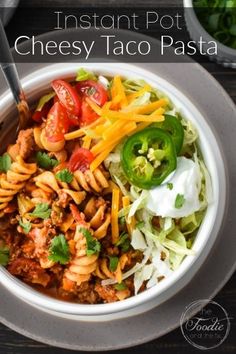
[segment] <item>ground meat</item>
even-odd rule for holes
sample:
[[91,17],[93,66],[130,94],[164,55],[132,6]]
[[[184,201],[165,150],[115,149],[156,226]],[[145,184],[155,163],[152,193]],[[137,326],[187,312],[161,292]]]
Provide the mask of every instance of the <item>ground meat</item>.
[[22,257],[11,262],[7,269],[12,274],[21,277],[25,281],[30,283],[39,284],[43,286],[43,287],[47,286],[50,280],[50,277],[46,272],[38,263],[32,260]]
[[26,240],[22,245],[21,247],[22,251],[22,252],[26,258],[34,258],[35,256],[35,246],[33,241],[31,240]]
[[94,284],[92,284],[88,282],[83,282],[80,286],[76,286],[75,282],[71,281],[64,277],[63,280],[63,285],[59,290],[59,295],[62,299],[66,300],[80,303],[85,304],[94,304],[103,302],[99,295],[95,290],[94,288]]
[[95,289],[95,290],[103,300],[106,303],[114,302],[118,300],[117,295],[116,297],[116,292],[113,287],[109,286],[103,286],[100,284],[96,284]]
[[69,203],[70,199],[70,196],[62,190],[59,190],[58,193],[58,201],[56,203],[59,207],[66,208]]
[[33,129],[27,129],[25,130],[21,130],[19,133],[17,141],[17,145],[19,146],[19,152],[20,156],[24,159],[27,159],[33,151],[34,149],[35,143],[33,133]]
[[94,285],[89,283],[90,282],[83,282],[81,285],[76,287],[76,296],[78,300],[79,303],[90,304],[94,304],[99,302],[99,295],[94,289]]

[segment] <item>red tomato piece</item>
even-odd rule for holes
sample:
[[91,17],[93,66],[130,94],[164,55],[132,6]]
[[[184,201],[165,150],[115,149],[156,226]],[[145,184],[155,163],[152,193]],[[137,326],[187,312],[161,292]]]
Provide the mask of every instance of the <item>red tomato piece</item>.
[[63,80],[55,80],[52,82],[52,86],[58,97],[61,103],[67,110],[70,114],[77,116],[80,114],[81,104],[80,98],[77,91],[76,90],[71,84]]
[[91,163],[94,159],[94,157],[90,150],[84,148],[80,148],[80,147],[74,151],[71,156],[69,162],[68,166],[70,171],[73,172],[77,170],[84,172],[89,169],[89,167]]
[[76,84],[76,89],[77,87],[78,92],[82,94],[82,96],[88,97],[100,106],[102,106],[107,102],[108,98],[108,94],[105,88],[100,84],[93,80],[84,80],[86,81],[82,81]]
[[50,109],[52,105],[50,101],[46,103],[45,103],[41,110],[39,111],[35,110],[35,111],[32,116],[32,118],[35,122],[40,123],[42,123],[43,118],[46,118]]
[[76,222],[80,223],[81,224],[86,226],[87,224],[84,219],[84,217],[83,212],[82,214],[74,204],[70,204],[70,208],[72,215]]
[[80,126],[80,118],[77,116],[70,114],[68,114],[69,125],[73,127],[74,126]]
[[66,110],[60,102],[56,102],[52,107],[49,112],[47,117],[45,129],[45,135],[49,141],[53,142],[57,142],[63,140],[64,138],[64,134],[68,132],[69,126],[68,116]]
[[98,117],[97,113],[93,111],[93,110],[85,100],[84,98],[82,101],[81,109],[80,124],[82,126],[87,125],[91,123],[97,119]]

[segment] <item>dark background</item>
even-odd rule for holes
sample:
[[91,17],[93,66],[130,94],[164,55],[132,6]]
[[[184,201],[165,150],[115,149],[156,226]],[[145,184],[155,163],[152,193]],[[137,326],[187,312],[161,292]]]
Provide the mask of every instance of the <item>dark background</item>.
[[[115,6],[129,6],[134,8],[145,7],[145,9],[157,6],[161,3],[168,4],[169,0],[112,0],[92,0],[88,1],[84,0],[71,1],[53,0],[44,1],[40,0],[21,0],[21,5],[28,5],[33,6],[30,18],[22,18],[21,13],[18,9],[11,20],[6,29],[9,40],[12,46],[16,37],[21,33],[32,35],[39,34],[51,29],[49,23],[47,29],[47,24],[37,21],[37,6],[42,6],[42,3],[50,6],[65,5],[74,5],[75,3],[86,6],[85,10],[89,6],[92,12],[91,6],[98,4],[105,7],[112,6],[114,13],[116,12]],[[64,354],[71,352],[65,349],[57,349],[34,341],[14,332],[10,329],[0,324],[0,354],[51,354],[55,353]],[[154,341],[122,351],[115,351],[114,353],[122,352],[136,354],[150,352],[148,353],[183,354],[199,353],[199,350],[189,345],[183,337],[180,329],[176,329],[170,333]],[[214,354],[223,353],[236,353],[236,323],[235,319],[236,313],[236,273],[230,280],[214,299],[218,303],[223,306],[231,318],[231,330],[229,335],[225,342],[219,347],[209,351]],[[232,69],[226,69],[213,63],[207,61],[203,64],[200,55],[195,58],[205,69],[209,71],[224,88],[236,103],[236,72]],[[155,30],[143,33],[155,37]],[[183,3],[179,1],[171,1],[174,5]],[[185,35],[187,38],[187,31]]]

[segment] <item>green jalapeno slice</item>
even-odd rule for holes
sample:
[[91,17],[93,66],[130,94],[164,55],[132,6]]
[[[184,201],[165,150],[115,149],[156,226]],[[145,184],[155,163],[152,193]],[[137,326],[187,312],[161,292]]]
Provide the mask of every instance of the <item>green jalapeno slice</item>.
[[121,154],[121,164],[128,181],[132,184],[143,189],[150,189],[161,184],[171,172],[175,170],[177,161],[176,150],[170,134],[162,129],[154,127],[149,127],[129,137],[124,144]]

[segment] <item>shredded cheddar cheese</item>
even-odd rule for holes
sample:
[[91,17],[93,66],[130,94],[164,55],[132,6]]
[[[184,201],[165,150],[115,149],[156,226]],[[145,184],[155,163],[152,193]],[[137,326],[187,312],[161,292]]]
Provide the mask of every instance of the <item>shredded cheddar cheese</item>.
[[[131,236],[133,231],[135,228],[135,222],[136,224],[134,216],[132,216],[129,221],[127,217],[125,218],[126,222],[126,225],[130,236]],[[122,202],[123,208],[125,208],[129,206],[130,204],[130,200],[129,196],[125,196],[123,197],[122,198]]]
[[114,131],[114,136],[111,136],[109,140],[100,140],[96,145],[92,147],[91,151],[95,156],[99,154],[101,152],[110,147],[114,144],[116,145],[117,144],[127,135],[131,132],[135,130],[137,125],[136,124],[135,122],[130,122],[123,126],[121,130],[118,132]]
[[114,109],[119,109],[124,107],[127,106],[128,102],[125,92],[125,90],[121,80],[121,77],[119,76],[115,76],[113,80],[113,83],[111,88],[111,92],[112,102],[111,107]]
[[122,282],[122,274],[120,262],[118,262],[117,268],[115,272],[115,278],[119,284],[120,283]]
[[83,136],[86,135],[86,130],[94,127],[105,122],[105,119],[103,118],[98,118],[98,119],[89,125],[79,129],[71,132],[64,135],[65,140],[72,140]]
[[86,135],[83,139],[83,142],[82,147],[88,149],[89,149],[91,144],[92,138],[91,137]]
[[166,107],[167,104],[168,106],[169,101],[165,98],[161,99],[158,99],[160,100],[153,102],[146,105],[137,107],[134,109],[135,113],[140,114],[149,114],[153,112],[157,109],[162,107]]
[[104,117],[110,119],[119,119],[132,121],[139,122],[152,122],[163,121],[164,119],[163,112],[164,114],[164,109],[160,108],[159,114],[148,115],[138,114],[134,112],[125,112],[108,110],[102,109],[102,117]]
[[93,171],[106,159],[112,150],[113,150],[117,143],[113,144],[98,155],[97,156],[92,162],[90,165],[90,170]]
[[89,98],[86,98],[86,101],[93,110],[93,111],[99,115],[100,117],[101,115],[101,108],[93,101]]
[[146,84],[145,84],[143,88],[142,88],[138,91],[130,94],[128,95],[127,96],[128,102],[130,103],[137,98],[141,96],[146,92],[150,92],[152,88],[151,87],[150,85]]
[[119,239],[119,233],[118,214],[119,210],[120,194],[120,190],[118,189],[114,189],[112,193],[112,199],[111,218],[111,223],[112,239],[112,243],[115,244]]

